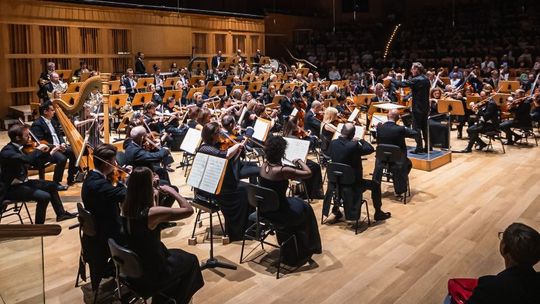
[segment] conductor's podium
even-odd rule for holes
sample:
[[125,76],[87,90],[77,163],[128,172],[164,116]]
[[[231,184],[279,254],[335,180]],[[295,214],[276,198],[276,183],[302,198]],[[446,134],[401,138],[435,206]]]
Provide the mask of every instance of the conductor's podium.
[[430,151],[429,155],[426,153],[421,154],[417,154],[411,153],[416,148],[412,147],[408,147],[408,158],[411,160],[413,168],[416,169],[426,171],[431,171],[440,167],[452,161],[452,154],[450,150],[446,151],[442,150],[436,150]]

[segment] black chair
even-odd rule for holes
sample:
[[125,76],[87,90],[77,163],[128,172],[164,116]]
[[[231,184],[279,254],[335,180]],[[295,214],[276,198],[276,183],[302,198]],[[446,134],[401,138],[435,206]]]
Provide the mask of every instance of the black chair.
[[[392,183],[394,178],[392,171],[392,167],[398,164],[402,159],[402,152],[399,146],[387,144],[378,144],[376,150],[376,159],[383,165],[381,182],[385,182]],[[403,196],[403,201],[405,205],[407,202],[407,197],[411,196],[409,179],[407,175],[406,183],[407,185],[407,190]]]
[[499,130],[491,130],[493,131],[489,131],[479,134],[485,136],[488,140],[487,146],[486,147],[486,151],[491,151],[491,152],[495,151],[493,146],[493,142],[495,141],[499,141],[501,145],[503,153],[504,155],[505,153],[505,149],[503,141],[502,142],[501,131]]
[[[351,166],[344,164],[340,163],[330,162],[327,169],[326,173],[328,177],[328,189],[332,188],[332,198],[330,202],[330,205],[336,208],[345,208],[343,190],[346,186],[351,188],[356,186],[354,180],[354,172]],[[366,209],[368,227],[371,223],[369,213],[369,209],[367,204],[367,200],[362,199],[359,210],[360,212],[363,204]],[[359,214],[355,224],[355,234],[358,234],[359,220],[360,222],[361,215]],[[321,224],[325,223],[324,222],[324,214],[321,215]]]
[[[271,189],[265,188],[257,185],[249,184],[247,190],[249,204],[257,209],[248,218],[255,223],[246,229],[242,243],[240,259],[240,263],[243,263],[245,243],[246,240],[252,240],[260,243],[250,251],[246,256],[248,256],[260,245],[264,251],[265,244],[279,249],[279,259],[277,268],[276,279],[279,279],[279,275],[281,270],[282,258],[282,247],[293,240],[298,255],[298,249],[296,236],[285,232],[285,227],[278,225],[270,220],[263,217],[260,213],[276,211],[279,207],[279,199],[277,193]],[[266,241],[266,238],[270,235],[274,235],[278,233],[285,236],[285,241],[276,244]],[[298,267],[293,270],[294,272]]]
[[108,242],[114,264],[115,264],[116,273],[115,277],[119,299],[123,304],[125,299],[122,298],[122,285],[131,291],[134,295],[131,300],[127,301],[127,303],[133,303],[140,299],[142,299],[144,303],[147,303],[147,299],[157,295],[160,295],[167,298],[172,303],[177,303],[171,298],[167,296],[162,292],[178,282],[177,280],[173,280],[155,290],[150,290],[146,288],[143,290],[136,284],[137,280],[143,279],[144,275],[142,264],[137,254],[126,248],[117,244],[113,239],[109,239]]
[[521,136],[518,141],[519,143],[523,143],[528,144],[528,139],[529,137],[533,139],[534,139],[536,147],[537,145],[538,147],[538,139],[535,134],[533,129],[532,124],[530,126],[526,127],[520,127],[515,129],[519,132],[520,137]]
[[23,218],[20,213],[25,210],[31,225],[33,222],[26,202],[24,201],[4,200],[0,205],[0,224],[2,219],[12,216],[17,216],[21,224],[24,224]]
[[228,244],[229,240],[227,236],[221,219],[220,212],[220,207],[210,199],[199,193],[197,193],[194,198],[190,202],[193,207],[197,209],[197,213],[192,232],[192,236],[188,241],[189,245],[196,245],[197,242],[195,237],[195,233],[197,226],[202,227],[203,214],[206,213],[209,215],[210,227],[210,242],[213,242],[213,228],[212,219],[214,215],[217,215],[223,237],[222,238],[222,244]]
[[[80,280],[86,282],[87,280],[86,267],[90,252],[88,246],[92,246],[88,244],[83,240],[84,235],[88,238],[94,238],[97,234],[95,226],[95,220],[93,215],[89,211],[85,209],[81,203],[77,203],[78,217],[79,223],[69,227],[70,229],[79,228],[79,238],[81,246],[79,261],[79,265],[75,285],[75,287],[79,287]],[[100,273],[96,273],[96,270],[90,269],[91,285],[93,293],[94,299],[93,303],[97,303],[99,288],[102,279],[110,276]]]

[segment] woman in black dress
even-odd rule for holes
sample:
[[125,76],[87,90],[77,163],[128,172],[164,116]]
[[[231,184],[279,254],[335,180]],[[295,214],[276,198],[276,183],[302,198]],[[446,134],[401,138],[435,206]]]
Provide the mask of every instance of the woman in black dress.
[[[128,248],[137,254],[142,264],[143,272],[143,278],[132,282],[135,289],[144,292],[154,292],[166,285],[170,287],[161,292],[179,303],[188,303],[192,297],[204,284],[197,256],[179,249],[167,249],[160,239],[160,231],[159,224],[186,218],[193,214],[193,208],[184,198],[178,197],[179,208],[156,206],[154,199],[153,174],[151,170],[145,167],[139,167],[134,169],[129,178],[127,194],[122,209],[122,217]],[[162,296],[154,296],[151,303],[166,303],[166,299]]]
[[[279,198],[279,207],[277,211],[262,213],[261,215],[275,223],[286,227],[285,232],[296,236],[298,255],[293,243],[288,243],[282,250],[284,263],[291,266],[301,266],[310,261],[313,254],[318,254],[322,253],[322,247],[317,222],[313,210],[310,205],[299,198],[292,197],[286,198],[286,192],[288,188],[288,180],[295,178],[307,178],[311,176],[311,171],[302,160],[293,160],[297,168],[283,166],[281,161],[284,156],[287,143],[282,137],[275,136],[266,140],[265,151],[268,160],[261,166],[260,176],[260,185],[275,191]],[[284,240],[285,236],[278,233],[277,237],[280,242]]]

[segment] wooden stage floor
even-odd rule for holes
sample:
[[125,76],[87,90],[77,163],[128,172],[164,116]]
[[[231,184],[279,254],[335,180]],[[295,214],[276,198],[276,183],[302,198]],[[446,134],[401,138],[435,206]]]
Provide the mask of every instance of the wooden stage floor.
[[[313,256],[317,264],[275,280],[275,268],[250,262],[238,265],[238,270],[204,270],[205,287],[192,299],[194,303],[433,303],[441,303],[446,294],[447,279],[455,277],[476,277],[487,274],[494,274],[504,269],[503,261],[499,254],[497,233],[513,222],[522,222],[540,230],[540,171],[538,167],[540,148],[531,146],[508,147],[506,155],[501,153],[499,144],[494,144],[499,153],[475,152],[471,154],[454,154],[451,163],[430,172],[413,170],[410,176],[412,196],[406,206],[393,198],[392,187],[383,184],[383,209],[392,212],[392,219],[373,225],[357,235],[345,223],[320,226],[324,254]],[[82,291],[74,286],[79,250],[78,231],[66,229],[77,220],[61,222],[64,231],[57,237],[45,238],[46,282],[46,303],[82,303]],[[208,258],[209,242],[188,246],[188,240],[195,216],[183,222],[163,233],[163,241],[170,248],[180,248],[195,254],[202,260]],[[214,251],[220,259],[238,264],[241,242],[223,245],[218,241]],[[81,199],[79,185],[62,194],[68,210],[76,210],[75,203]],[[175,184],[180,186],[182,194],[191,195],[188,187],[184,186],[183,171],[171,173]],[[366,176],[373,170],[374,154],[364,162]],[[461,150],[467,141],[457,140],[454,132],[452,138],[454,150]],[[312,205],[316,214],[320,218],[322,201],[315,201]],[[54,223],[54,213],[49,207],[47,223]],[[4,131],[0,137],[3,147],[6,137]],[[373,216],[373,209],[368,195],[369,207]]]

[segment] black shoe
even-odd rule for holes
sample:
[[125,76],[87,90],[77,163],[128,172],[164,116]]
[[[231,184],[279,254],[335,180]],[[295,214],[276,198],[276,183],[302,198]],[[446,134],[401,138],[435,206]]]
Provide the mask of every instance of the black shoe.
[[485,144],[487,143],[482,142],[479,144],[478,145],[476,149],[481,151],[482,150],[489,145]]
[[462,139],[462,135],[463,134],[459,133],[458,132],[457,139]]
[[416,149],[410,152],[413,154],[422,154],[424,153],[424,149],[420,148],[416,148]]
[[333,209],[332,213],[334,214],[334,221],[341,220],[339,219],[343,218],[343,214],[340,210],[334,211]]
[[376,212],[374,217],[375,221],[382,221],[387,219],[391,217],[391,213],[389,212],[388,212],[378,211],[380,212]]
[[69,187],[70,186],[59,184],[57,186],[57,191],[66,191]]
[[71,179],[67,181],[67,185],[70,186],[74,185],[76,182],[74,179]]
[[56,221],[59,222],[70,219],[77,217],[77,215],[76,213],[72,213],[65,211],[62,215],[58,216],[57,215]]
[[470,148],[466,148],[458,152],[461,153],[471,153],[472,151],[472,149]]

